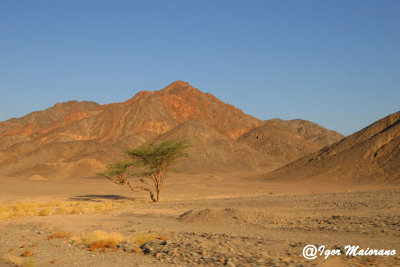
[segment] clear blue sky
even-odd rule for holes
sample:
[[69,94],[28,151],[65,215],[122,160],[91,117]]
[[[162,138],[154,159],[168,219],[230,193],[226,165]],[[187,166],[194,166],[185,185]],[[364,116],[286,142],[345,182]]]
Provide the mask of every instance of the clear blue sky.
[[71,100],[92,100],[102,104],[127,100],[141,90],[159,90],[175,80],[189,81],[193,86],[208,92],[258,118],[307,119],[347,135],[389,114],[400,110],[400,1],[337,0],[327,1],[312,0],[296,1],[210,1],[174,0],[144,1],[58,0],[40,1],[0,0],[0,120],[21,116],[33,111],[48,108],[56,103]]

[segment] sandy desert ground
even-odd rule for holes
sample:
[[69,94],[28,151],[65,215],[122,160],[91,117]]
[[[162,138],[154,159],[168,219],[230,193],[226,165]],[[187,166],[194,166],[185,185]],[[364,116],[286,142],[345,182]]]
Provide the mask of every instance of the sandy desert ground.
[[[21,212],[14,218],[3,218],[0,222],[0,266],[75,266],[276,266],[400,266],[400,186],[386,185],[331,185],[269,183],[257,178],[257,173],[247,173],[190,175],[186,174],[173,174],[168,178],[159,203],[150,203],[147,193],[133,193],[128,187],[116,185],[103,178],[95,177],[80,179],[48,180],[0,177],[0,203],[4,214],[13,211],[5,209],[13,205],[12,210]],[[356,245],[363,249],[395,249],[397,254],[393,256],[349,256],[343,255],[345,245]],[[304,246],[310,244],[343,251],[341,256],[320,256],[313,260],[306,260],[302,254]],[[112,244],[95,243],[89,238],[94,231],[103,231],[103,237],[115,231]],[[51,214],[57,209],[73,204],[83,208],[76,212],[68,211],[63,214]],[[29,205],[46,211],[37,216],[30,216],[22,210]],[[116,207],[109,210],[100,207]]]

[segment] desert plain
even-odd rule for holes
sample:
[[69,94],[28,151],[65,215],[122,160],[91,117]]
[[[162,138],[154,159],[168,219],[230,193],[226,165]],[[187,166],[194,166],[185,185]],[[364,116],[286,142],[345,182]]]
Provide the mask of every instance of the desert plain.
[[[324,255],[314,260],[306,260],[302,254],[304,246],[310,244],[342,249],[347,245],[357,245],[365,249],[399,249],[400,227],[400,186],[374,185],[354,185],[287,183],[273,183],[258,179],[257,173],[218,173],[203,175],[172,174],[167,181],[159,203],[152,203],[145,192],[135,193],[125,186],[116,185],[103,178],[97,177],[63,180],[32,180],[21,178],[12,180],[2,177],[0,181],[0,201],[3,206],[18,201],[22,203],[54,203],[48,206],[54,210],[59,203],[88,203],[92,205],[110,202],[120,203],[114,211],[84,211],[66,214],[43,214],[39,216],[27,216],[0,221],[0,254],[3,256],[0,266],[14,266],[3,258],[11,255],[19,259],[21,266],[29,264],[29,259],[33,258],[37,266],[260,266],[395,266],[400,264],[400,256],[331,256],[326,259]],[[93,248],[78,239],[95,231],[115,232],[124,236],[118,245],[108,248]],[[27,250],[33,254],[28,257],[21,257]],[[61,233],[60,238],[50,238]]]

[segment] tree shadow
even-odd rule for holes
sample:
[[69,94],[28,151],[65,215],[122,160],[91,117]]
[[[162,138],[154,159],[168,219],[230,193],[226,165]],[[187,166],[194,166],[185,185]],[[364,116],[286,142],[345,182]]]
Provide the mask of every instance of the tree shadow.
[[75,201],[85,201],[100,202],[103,200],[129,200],[133,201],[137,199],[136,198],[126,197],[119,195],[102,195],[92,194],[88,194],[86,195],[81,195],[73,197],[72,197],[68,200]]

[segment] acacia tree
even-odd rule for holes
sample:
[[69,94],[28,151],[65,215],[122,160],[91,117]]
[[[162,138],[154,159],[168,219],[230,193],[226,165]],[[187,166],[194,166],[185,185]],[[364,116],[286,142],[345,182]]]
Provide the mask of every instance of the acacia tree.
[[[158,143],[145,144],[137,148],[126,151],[126,154],[130,156],[131,161],[119,162],[107,165],[107,170],[100,174],[114,183],[122,185],[126,184],[130,187],[132,191],[138,192],[140,190],[148,191],[153,202],[158,202],[160,198],[160,194],[165,180],[168,174],[171,170],[171,165],[181,158],[189,155],[184,151],[191,146],[190,140],[175,140],[173,141],[166,141]],[[154,186],[155,194],[151,188],[144,179],[139,179],[140,182],[145,183],[145,185],[137,185],[130,182],[128,178],[141,177],[150,179]]]

